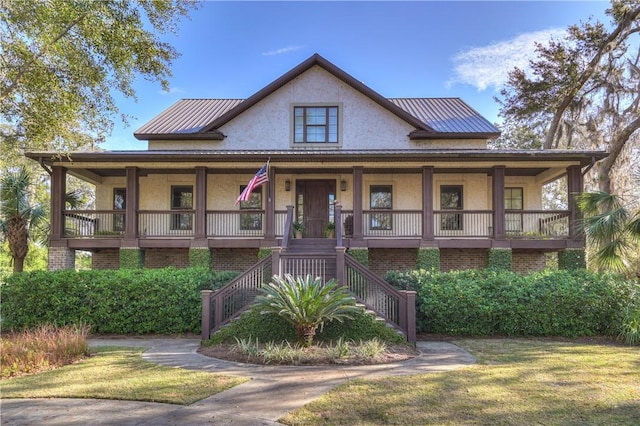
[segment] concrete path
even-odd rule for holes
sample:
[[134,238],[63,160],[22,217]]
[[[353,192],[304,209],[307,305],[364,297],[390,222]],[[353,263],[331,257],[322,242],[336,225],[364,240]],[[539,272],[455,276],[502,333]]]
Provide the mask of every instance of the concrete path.
[[419,374],[452,370],[474,363],[475,359],[471,354],[452,344],[443,342],[418,342],[419,356],[407,361],[381,365],[361,366],[267,366],[236,363],[214,359],[197,353],[200,341],[196,339],[94,339],[89,342],[90,346],[106,346],[147,347],[142,358],[154,363],[193,370],[249,377],[250,381],[188,406],[142,402],[80,399],[0,399],[0,424],[5,425],[180,425],[276,425],[279,418],[319,397],[340,384],[350,379]]

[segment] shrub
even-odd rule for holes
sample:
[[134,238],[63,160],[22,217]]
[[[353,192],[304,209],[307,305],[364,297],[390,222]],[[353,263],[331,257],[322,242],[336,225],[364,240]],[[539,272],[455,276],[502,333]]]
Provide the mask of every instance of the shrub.
[[459,335],[562,336],[571,337],[597,335],[617,335],[620,331],[622,317],[626,307],[638,302],[637,284],[611,274],[597,274],[582,270],[569,271],[565,270],[539,272],[524,276],[508,271],[487,269],[482,271],[471,270],[442,273],[438,272],[418,271],[389,273],[386,277],[391,284],[400,289],[418,290],[417,323],[417,332]]
[[[203,344],[208,345],[235,342],[239,339],[257,339],[261,342],[280,342],[287,341],[292,342],[298,340],[294,327],[282,318],[274,314],[262,314],[254,305],[250,310],[244,313],[238,318],[212,335],[210,339]],[[346,319],[341,323],[337,321],[333,321],[326,323],[316,336],[317,341],[327,342],[336,341],[340,339],[357,341],[377,338],[388,343],[406,343],[406,338],[402,335],[398,334],[395,329],[388,327],[385,323],[378,320],[371,314],[366,312],[363,308],[359,308],[353,315],[353,319]]]
[[323,326],[325,322],[336,320],[340,322],[352,318],[352,313],[356,312],[355,299],[348,292],[346,287],[339,286],[334,278],[324,284],[320,277],[314,278],[310,275],[304,277],[294,277],[286,273],[283,277],[273,275],[271,282],[261,288],[260,295],[256,297],[255,305],[263,314],[272,313],[282,317],[295,328],[300,343],[306,346],[310,346],[318,328]]
[[190,267],[197,268],[211,268],[212,263],[212,259],[211,250],[208,248],[202,248],[199,247],[195,248],[189,248],[189,263]]
[[437,248],[419,248],[417,256],[417,261],[416,263],[417,269],[431,270],[440,271],[440,250]]
[[505,270],[510,271],[512,268],[512,250],[505,248],[494,248],[488,250],[487,255],[487,267],[500,270]]
[[0,338],[2,349],[0,356],[0,374],[2,378],[6,378],[24,374],[34,373],[54,367],[58,367],[69,364],[78,359],[88,355],[87,337],[89,328],[85,326],[62,327],[58,328],[50,325],[43,325],[30,330],[6,335]]
[[97,270],[83,271],[65,270],[50,272],[41,271],[11,275],[0,288],[1,305],[4,329],[22,329],[44,324],[61,325],[90,325],[93,333],[135,334],[200,332],[201,302],[201,289],[219,289],[238,274],[230,272],[212,272],[204,268],[168,269],[126,269],[111,271]]

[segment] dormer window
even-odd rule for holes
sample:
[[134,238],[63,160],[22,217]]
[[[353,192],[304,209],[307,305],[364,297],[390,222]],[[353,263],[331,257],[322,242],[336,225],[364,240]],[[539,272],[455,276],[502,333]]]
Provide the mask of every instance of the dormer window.
[[338,143],[338,106],[296,106],[294,109],[294,143]]

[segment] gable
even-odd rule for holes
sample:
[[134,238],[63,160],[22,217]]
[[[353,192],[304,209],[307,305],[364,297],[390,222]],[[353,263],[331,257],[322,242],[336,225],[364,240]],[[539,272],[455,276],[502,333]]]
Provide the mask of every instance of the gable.
[[[185,149],[194,148],[221,149],[290,148],[292,139],[292,110],[297,105],[340,106],[341,142],[338,146],[353,149],[375,148],[385,149],[411,149],[417,147],[410,141],[449,140],[457,148],[476,148],[486,146],[486,139],[498,137],[499,131],[484,118],[458,98],[418,98],[386,99],[318,55],[314,55],[246,100],[232,99],[201,99],[181,100],[140,128],[135,134],[136,138],[150,141],[149,149]],[[473,143],[460,145],[459,141],[468,139]],[[202,142],[173,144],[168,141]],[[423,144],[421,148],[432,146]]]

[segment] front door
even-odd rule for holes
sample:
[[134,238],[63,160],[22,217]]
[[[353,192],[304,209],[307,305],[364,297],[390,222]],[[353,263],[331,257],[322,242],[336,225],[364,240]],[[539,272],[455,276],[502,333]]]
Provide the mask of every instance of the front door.
[[296,183],[296,217],[299,222],[303,223],[305,230],[305,236],[313,238],[319,238],[324,237],[325,228],[328,222],[333,220],[335,196],[335,180],[298,180]]

